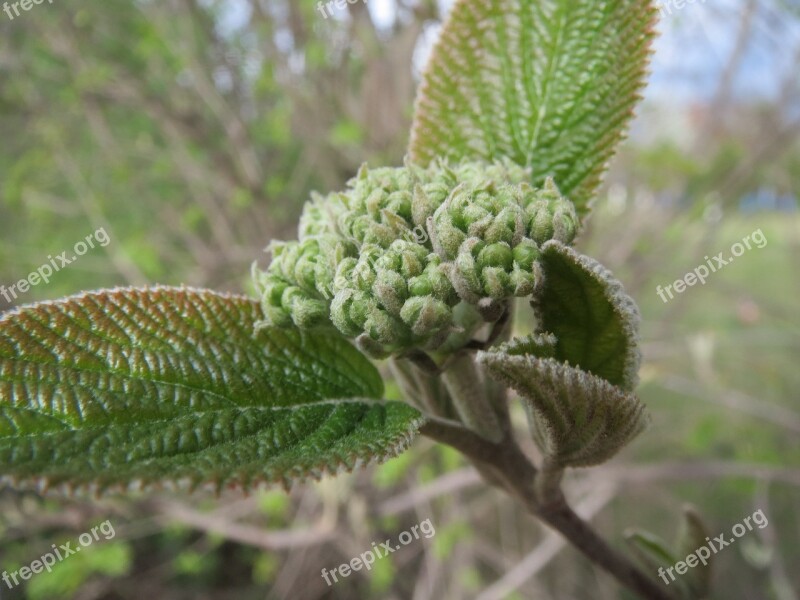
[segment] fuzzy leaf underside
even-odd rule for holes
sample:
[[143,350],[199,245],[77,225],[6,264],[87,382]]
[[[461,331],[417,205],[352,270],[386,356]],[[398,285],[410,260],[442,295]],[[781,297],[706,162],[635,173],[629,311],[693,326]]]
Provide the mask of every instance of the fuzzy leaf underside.
[[644,429],[647,423],[645,408],[635,395],[628,393],[600,378],[570,366],[552,358],[537,358],[531,355],[512,355],[501,350],[479,353],[478,360],[485,365],[493,376],[516,390],[526,403],[535,441],[551,464],[561,467],[579,467],[596,465],[608,460]]
[[639,312],[635,303],[623,290],[622,286],[604,266],[560,243],[551,241],[543,245],[541,259],[545,282],[534,295],[532,303],[537,319],[539,332],[553,334],[556,339],[554,357],[599,377],[627,391],[634,390],[638,381],[638,371],[641,360],[638,339]]
[[0,317],[0,475],[15,483],[101,491],[165,483],[241,487],[276,482],[288,486],[292,481],[347,470],[375,459],[389,458],[406,447],[421,421],[418,413],[404,404],[378,401],[384,388],[379,373],[365,357],[338,335],[316,332],[312,335],[291,329],[255,329],[264,316],[257,301],[193,289],[156,287],[95,292],[21,308]]
[[426,166],[437,156],[457,161],[463,158],[492,160],[506,157],[531,170],[535,185],[540,185],[547,176],[553,176],[561,192],[575,204],[580,216],[584,216],[608,162],[623,136],[645,80],[656,12],[651,0],[457,0],[428,62],[416,100],[409,152],[413,161]]

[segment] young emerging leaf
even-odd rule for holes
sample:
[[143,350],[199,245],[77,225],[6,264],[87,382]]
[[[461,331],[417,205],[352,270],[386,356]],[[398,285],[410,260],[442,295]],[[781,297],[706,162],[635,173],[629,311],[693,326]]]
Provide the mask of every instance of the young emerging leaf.
[[550,334],[532,334],[527,336],[514,338],[498,347],[498,349],[509,355],[520,356],[530,355],[539,358],[556,358],[557,341],[554,335]]
[[667,543],[662,539],[654,534],[644,530],[634,529],[628,529],[625,533],[625,539],[629,546],[632,552],[645,567],[655,573],[660,568],[665,569],[675,564],[678,559],[672,552]]
[[493,376],[518,391],[525,401],[535,440],[550,464],[558,467],[595,465],[608,460],[645,428],[647,420],[644,406],[633,394],[628,393],[600,378],[551,358],[537,358],[531,355],[509,355],[502,346],[496,350],[478,353],[478,361],[484,364]]
[[[677,540],[677,552],[679,556],[685,557],[706,545],[706,539],[710,535],[698,511],[690,505],[686,505],[683,510],[683,517]],[[689,570],[685,576],[693,599],[702,600],[709,596],[711,584],[711,574],[713,558],[711,552],[709,558],[704,559],[706,564],[699,564],[694,568]]]
[[254,329],[264,317],[257,301],[198,290],[156,287],[97,292],[21,308],[0,317],[0,474],[14,482],[97,490],[171,482],[246,487],[266,481],[287,484],[296,479],[348,470],[371,460],[391,457],[406,446],[420,423],[419,413],[402,403],[378,403],[384,387],[376,369],[341,336],[316,332],[312,336],[292,329]]
[[541,261],[544,274],[544,284],[537,289],[532,302],[538,322],[539,331],[553,334],[557,339],[554,357],[595,375],[627,391],[634,390],[638,380],[638,370],[641,358],[638,342],[639,313],[635,303],[623,290],[621,285],[606,268],[595,261],[556,241],[549,241],[542,248]]
[[656,579],[660,577],[659,581],[663,584],[666,577],[666,583],[676,590],[677,597],[686,600],[692,600],[690,589],[686,580],[678,574],[674,580],[670,579],[668,569],[673,568],[672,572],[674,577],[674,565],[687,555],[677,555],[673,553],[666,541],[648,531],[636,529],[630,529],[625,532],[625,540],[637,561]]
[[574,203],[580,216],[585,215],[591,198],[610,159],[627,126],[644,83],[656,12],[651,0],[457,0],[424,73],[416,104],[409,151],[413,161],[425,166],[438,156],[457,161],[463,158],[491,160],[506,158],[531,169],[536,186],[542,184],[547,176],[553,176],[562,193]]
[[[625,538],[632,552],[639,562],[648,570],[659,577],[666,583],[675,587],[683,600],[704,600],[709,597],[711,580],[711,567],[713,560],[713,553],[707,546],[708,532],[697,510],[690,506],[685,506],[674,553],[666,542],[657,536],[647,531],[633,529],[626,531]],[[687,571],[675,576],[674,564],[694,554],[696,564]]]

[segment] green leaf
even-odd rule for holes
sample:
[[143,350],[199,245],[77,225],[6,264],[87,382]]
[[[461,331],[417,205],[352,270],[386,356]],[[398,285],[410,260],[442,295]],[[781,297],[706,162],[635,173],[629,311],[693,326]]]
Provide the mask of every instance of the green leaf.
[[556,357],[557,340],[553,334],[534,334],[526,336],[514,338],[501,345],[497,348],[510,355],[520,356],[531,355],[537,358],[552,358]]
[[644,405],[632,394],[628,393],[600,378],[550,358],[539,359],[532,355],[509,355],[502,346],[494,351],[478,353],[478,361],[485,365],[491,375],[518,391],[525,401],[534,439],[550,464],[556,467],[576,467],[597,465],[609,459],[646,427],[647,421]]
[[[690,505],[686,505],[683,509],[683,517],[677,539],[677,554],[682,557],[687,557],[702,547],[706,546],[706,540],[710,534],[697,509]],[[690,569],[685,576],[693,599],[701,600],[709,596],[711,585],[711,573],[713,558],[713,554],[706,548],[709,555],[705,565],[701,563]]]
[[288,486],[293,480],[351,469],[370,460],[391,458],[407,445],[420,422],[419,414],[405,404],[371,400],[382,396],[383,386],[377,370],[341,336],[330,333],[255,328],[264,317],[258,303],[245,298],[194,290],[158,287],[97,292],[22,308],[0,317],[0,473],[18,483],[102,490],[167,482],[247,487],[276,481]]
[[561,192],[575,204],[580,216],[585,214],[607,164],[624,133],[644,83],[656,12],[651,0],[457,0],[425,70],[416,101],[409,151],[412,161],[425,165],[438,156],[458,161],[463,158],[492,160],[506,157],[523,166],[530,167],[535,184],[540,186],[548,175],[553,176]]
[[642,564],[646,568],[656,571],[660,568],[665,569],[674,565],[679,560],[671,551],[667,542],[654,534],[644,530],[634,529],[630,529],[625,532],[625,539],[633,553]]
[[[709,597],[711,580],[711,568],[713,553],[706,545],[709,534],[696,509],[689,505],[683,508],[683,517],[678,534],[675,552],[662,538],[644,530],[632,529],[625,532],[626,541],[635,557],[646,569],[660,577],[662,581],[678,589],[679,597],[688,600],[704,600]],[[691,559],[694,563],[683,574],[677,573],[674,567],[680,561],[688,565]],[[701,549],[705,550],[701,559],[697,552]]]
[[554,357],[595,375],[627,391],[634,389],[638,381],[638,371],[641,359],[638,343],[639,312],[635,302],[623,291],[622,286],[605,267],[555,240],[543,244],[541,258],[545,281],[534,294],[532,303],[538,322],[538,331],[554,334],[557,341]]
[[669,585],[676,590],[678,598],[689,600],[693,598],[685,575],[681,576],[675,572],[674,567],[678,561],[683,559],[685,555],[678,557],[672,551],[666,541],[648,531],[636,529],[630,529],[625,532],[625,539],[632,553],[636,559],[656,580],[665,585]]

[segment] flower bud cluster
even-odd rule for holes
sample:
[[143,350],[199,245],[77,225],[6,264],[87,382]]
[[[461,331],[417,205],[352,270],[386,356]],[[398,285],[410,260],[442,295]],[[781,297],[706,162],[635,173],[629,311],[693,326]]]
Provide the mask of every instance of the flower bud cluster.
[[266,271],[253,270],[268,325],[306,327],[331,324],[371,354],[379,357],[413,348],[442,351],[467,342],[478,325],[498,318],[511,298],[529,296],[542,278],[538,262],[539,246],[551,238],[569,244],[576,234],[577,220],[572,203],[561,196],[551,179],[539,190],[525,182],[531,178],[526,170],[507,161],[492,164],[465,162],[452,166],[437,162],[427,169],[408,164],[400,168],[361,169],[345,191],[322,196],[315,194],[305,207],[299,224],[299,241],[271,243],[272,262]]

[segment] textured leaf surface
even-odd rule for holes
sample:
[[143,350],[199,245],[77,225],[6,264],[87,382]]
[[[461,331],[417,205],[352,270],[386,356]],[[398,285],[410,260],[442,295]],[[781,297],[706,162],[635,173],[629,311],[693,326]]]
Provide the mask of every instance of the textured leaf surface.
[[638,344],[639,311],[635,303],[623,290],[622,286],[604,266],[560,243],[550,241],[543,246],[541,259],[544,273],[544,283],[534,295],[533,304],[540,331],[554,334],[557,340],[554,357],[602,378],[626,391],[636,387],[641,356]]
[[632,394],[628,393],[600,378],[550,358],[541,359],[530,355],[514,356],[501,350],[479,353],[478,360],[484,364],[492,375],[517,390],[526,402],[535,441],[550,462],[556,466],[589,466],[605,462],[646,427],[647,420],[644,405]]
[[580,215],[584,214],[607,164],[630,119],[644,81],[656,11],[650,0],[457,0],[427,66],[417,98],[409,152],[413,161],[425,165],[438,156],[456,160],[464,158],[493,160],[505,157],[531,169],[535,184],[539,185],[551,174],[563,194],[575,203]]
[[100,489],[169,481],[246,487],[261,482],[289,483],[295,479],[352,469],[355,465],[393,456],[408,443],[419,423],[419,413],[403,404],[370,400],[381,397],[383,386],[378,372],[363,356],[338,335],[271,329],[255,330],[255,324],[264,318],[257,301],[192,289],[154,288],[145,290],[124,289],[88,294],[22,308],[0,318],[0,474],[15,481]]

